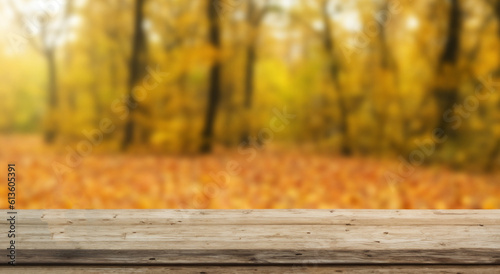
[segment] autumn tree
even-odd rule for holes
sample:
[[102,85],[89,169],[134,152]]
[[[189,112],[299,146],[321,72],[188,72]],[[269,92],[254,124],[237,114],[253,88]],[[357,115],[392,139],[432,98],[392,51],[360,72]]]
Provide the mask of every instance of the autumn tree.
[[446,37],[446,43],[439,59],[437,74],[437,82],[434,91],[435,100],[437,101],[439,120],[438,118],[438,127],[444,130],[449,129],[449,126],[445,118],[446,114],[453,110],[453,106],[456,102],[458,98],[459,72],[457,65],[460,51],[460,45],[461,17],[460,0],[451,0],[450,5],[448,19],[448,27]]
[[498,0],[496,0],[496,2],[493,0],[492,0],[493,4],[494,11],[498,22],[497,30],[497,34],[500,39],[500,1]]
[[72,9],[72,3],[70,2],[63,5],[59,2],[46,3],[48,5],[41,5],[42,9],[36,11],[32,14],[23,14],[14,2],[9,2],[15,14],[17,21],[23,30],[30,34],[28,37],[24,37],[24,42],[28,42],[34,49],[42,54],[46,62],[46,67],[48,83],[47,88],[47,120],[44,135],[44,140],[48,143],[52,143],[57,138],[59,121],[56,114],[60,104],[60,97],[58,89],[58,77],[56,50],[57,50],[57,43],[62,37],[66,28],[66,21]]
[[216,56],[211,66],[209,74],[209,79],[207,107],[204,125],[202,132],[202,137],[200,149],[200,152],[206,153],[211,151],[214,132],[214,125],[220,94],[220,86],[221,64],[219,52],[221,44],[220,35],[220,28],[215,5],[217,0],[207,2],[207,15],[209,27],[208,28],[208,36],[210,45],[217,51]]
[[262,20],[267,12],[272,8],[267,1],[264,7],[258,8],[254,0],[252,0],[247,2],[247,33],[248,31],[246,50],[245,78],[244,87],[244,115],[246,119],[242,122],[246,125],[241,139],[247,146],[250,142],[249,138],[250,132],[249,128],[250,126],[250,114],[252,106],[252,100],[254,88],[255,63],[256,61],[256,49],[257,45],[259,28]]
[[[381,105],[376,103],[382,98],[391,90],[396,90],[396,94],[399,87],[399,81],[397,65],[390,47],[389,34],[388,28],[390,23],[394,21],[395,6],[394,8],[395,1],[390,0],[382,0],[377,7],[377,12],[373,18],[376,22],[378,32],[377,36],[380,60],[377,82],[377,90],[374,95],[379,98],[374,98],[373,104],[377,111],[377,118],[382,126],[378,130],[379,140],[386,140],[385,125],[389,119],[387,109],[388,100],[383,100]],[[407,132],[405,119],[402,116],[402,135],[406,136]],[[383,153],[387,148],[381,143],[379,151]]]
[[349,142],[349,133],[347,117],[348,112],[345,99],[342,93],[342,88],[339,79],[339,74],[340,68],[339,59],[336,55],[334,49],[334,40],[332,30],[332,25],[328,7],[329,3],[329,0],[323,0],[321,6],[322,20],[324,28],[324,32],[322,42],[325,51],[328,57],[327,62],[328,71],[336,93],[338,112],[340,116],[339,119],[339,134],[341,139],[340,144],[340,150],[343,155],[350,155],[352,151]]
[[142,76],[146,59],[146,47],[145,34],[142,26],[144,14],[144,4],[145,0],[136,0],[134,10],[134,22],[131,54],[129,64],[128,95],[127,97],[129,102],[125,105],[128,109],[128,116],[124,130],[124,135],[122,143],[122,149],[126,149],[134,140],[134,132],[137,125],[134,116],[134,111],[137,107],[139,103],[135,98],[133,91],[135,86]]
[[[489,172],[495,170],[495,167],[499,165],[500,163],[498,159],[500,155],[500,136],[497,136],[497,139],[488,157],[488,162],[486,168]],[[500,0],[491,0],[491,7],[493,8],[497,21],[497,36],[499,41],[498,42],[500,45]],[[496,70],[494,74],[496,77],[500,77],[500,60],[498,60],[498,65]]]
[[115,20],[107,20],[104,29],[105,34],[110,41],[107,52],[109,60],[109,64],[110,81],[109,81],[115,96],[119,93],[117,91],[122,87],[119,70],[120,65],[124,65],[128,60],[128,54],[125,47],[122,46],[126,39],[126,33],[119,28],[124,23],[121,15],[127,13],[127,5],[122,1],[115,1],[113,2],[108,2],[104,3],[106,12],[102,15],[108,18],[112,17]]

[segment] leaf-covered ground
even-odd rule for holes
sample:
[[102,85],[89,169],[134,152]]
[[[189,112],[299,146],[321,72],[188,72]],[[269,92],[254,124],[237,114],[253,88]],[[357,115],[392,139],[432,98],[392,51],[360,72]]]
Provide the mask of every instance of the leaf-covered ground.
[[[1,208],[7,208],[7,163],[15,163],[17,180],[16,197],[16,209],[66,208],[100,208],[104,209],[133,208],[218,208],[222,209],[265,208],[413,208],[418,209],[439,208],[500,208],[500,176],[459,172],[442,167],[426,167],[418,168],[402,182],[391,184],[386,180],[387,172],[397,170],[398,162],[377,159],[355,158],[343,158],[307,153],[270,150],[256,151],[255,155],[235,152],[224,152],[214,155],[194,156],[134,155],[93,153],[83,158],[81,163],[75,167],[67,167],[66,154],[44,146],[38,137],[4,136],[0,140],[3,145],[0,151],[0,161],[4,167],[5,187],[0,188]],[[234,176],[224,176],[232,170]]]

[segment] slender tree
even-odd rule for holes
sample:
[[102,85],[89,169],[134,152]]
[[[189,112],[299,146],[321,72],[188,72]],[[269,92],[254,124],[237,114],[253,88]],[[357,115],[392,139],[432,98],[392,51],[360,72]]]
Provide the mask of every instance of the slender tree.
[[[500,164],[500,162],[498,161],[500,153],[500,138],[497,137],[497,138],[488,158],[489,160],[487,164],[486,169],[489,171],[494,171],[496,167]],[[497,22],[497,36],[500,41],[500,0],[492,0],[492,6],[494,10],[496,16]],[[500,61],[494,74],[498,77],[500,76]]]
[[[378,38],[380,43],[381,51],[381,68],[385,70],[393,70],[395,66],[395,63],[390,52],[388,43],[387,39],[387,35],[386,24],[389,22],[377,20],[378,26]],[[389,0],[384,0],[381,5],[380,12],[389,12]]]
[[[48,48],[44,51],[44,55],[47,61],[48,81],[48,99],[49,113],[49,117],[53,118],[58,108],[59,104],[59,94],[57,84],[57,73],[55,57],[55,50],[52,48]],[[51,143],[55,140],[57,133],[58,123],[56,119],[52,119],[51,124],[47,128],[45,132],[44,138],[47,143]]]
[[451,0],[448,19],[448,26],[446,42],[444,49],[441,54],[438,65],[437,77],[438,77],[437,85],[434,91],[434,95],[439,109],[438,113],[439,117],[438,122],[438,127],[444,130],[448,129],[449,126],[443,116],[447,111],[451,111],[458,98],[458,89],[459,79],[457,65],[459,55],[460,45],[461,15],[460,4],[460,0]]
[[[210,69],[208,96],[208,102],[205,119],[204,127],[202,131],[202,137],[200,149],[200,152],[207,153],[211,151],[212,147],[214,127],[214,123],[216,118],[216,112],[220,97],[220,86],[221,64],[218,53]],[[209,42],[212,47],[219,51],[221,43],[220,38],[220,28],[215,7],[215,1],[207,2],[207,15],[209,22]]]
[[[380,51],[380,66],[382,73],[381,77],[378,81],[379,89],[382,93],[385,93],[392,88],[399,89],[399,81],[397,64],[391,51],[387,35],[388,34],[387,27],[392,17],[378,17],[376,18],[378,29],[378,39]],[[391,0],[383,0],[379,8],[379,14],[389,14],[390,8]],[[383,109],[380,109],[377,119],[379,119],[381,125],[384,125],[389,118],[384,104]],[[401,115],[401,125],[403,137],[405,139],[408,133],[407,126],[407,122],[403,115]],[[385,140],[385,130],[384,126],[381,126],[379,130],[379,140]],[[402,102],[402,96],[398,93],[398,102],[401,109],[403,109]],[[385,150],[384,144],[380,144],[379,147],[381,153]],[[399,150],[402,150],[402,144],[396,144]],[[380,97],[380,94],[376,95]]]
[[142,25],[144,15],[143,12],[145,0],[136,0],[134,10],[134,30],[132,42],[132,50],[129,63],[128,99],[128,104],[127,105],[129,115],[128,115],[124,130],[124,135],[122,143],[122,149],[124,150],[134,142],[134,135],[136,124],[133,111],[137,108],[138,104],[133,95],[133,89],[135,85],[140,79],[142,76],[143,66],[145,63],[146,45],[145,36]]
[[112,43],[108,50],[109,64],[110,79],[110,83],[115,95],[118,90],[120,86],[119,71],[119,67],[122,63],[126,63],[129,59],[128,54],[124,51],[124,47],[122,46],[123,40],[123,36],[120,31],[120,24],[123,24],[123,22],[119,20],[121,13],[125,10],[124,3],[116,1],[117,2],[106,2],[106,9],[108,12],[103,16],[110,16],[116,19],[106,25],[104,29],[107,36],[111,41]]
[[348,112],[339,79],[339,74],[340,68],[337,56],[334,51],[334,42],[331,25],[331,20],[328,11],[329,0],[324,0],[321,7],[322,19],[324,27],[324,32],[322,42],[325,51],[328,57],[327,62],[329,74],[333,83],[336,94],[337,101],[337,105],[339,109],[340,118],[339,119],[339,130],[341,138],[340,147],[341,153],[346,156],[350,155],[352,152],[349,142],[347,116]]
[[270,9],[267,2],[265,7],[261,9],[257,9],[253,0],[248,1],[247,14],[247,22],[249,34],[246,49],[245,79],[244,92],[244,108],[246,121],[244,121],[245,128],[241,140],[246,144],[250,143],[249,137],[250,133],[250,124],[249,117],[252,106],[252,99],[254,91],[254,77],[255,73],[256,51],[257,45],[258,29],[265,14]]
[[500,1],[498,0],[496,0],[496,4],[494,6],[496,17],[498,22],[497,27],[497,34],[500,39]]
[[[57,112],[60,102],[58,87],[58,75],[56,61],[56,53],[57,47],[56,43],[62,36],[66,28],[65,23],[69,15],[72,11],[72,5],[71,1],[63,5],[58,5],[58,11],[62,10],[62,14],[51,14],[47,10],[37,11],[37,14],[22,14],[14,3],[9,2],[16,16],[16,18],[22,28],[30,28],[30,31],[38,30],[38,36],[25,38],[30,45],[37,51],[41,53],[46,61],[48,82],[47,89],[48,123],[44,130],[44,139],[46,143],[52,143],[56,138],[58,133],[59,123],[57,116]],[[26,21],[27,18],[37,18],[36,22],[30,21]],[[60,17],[62,20],[55,20]]]

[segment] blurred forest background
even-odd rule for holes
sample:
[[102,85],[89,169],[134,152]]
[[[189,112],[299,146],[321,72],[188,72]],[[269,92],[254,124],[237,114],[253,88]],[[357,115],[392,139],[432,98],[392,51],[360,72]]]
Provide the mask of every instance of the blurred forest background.
[[[245,0],[128,0],[106,1],[76,0],[17,1],[1,0],[0,5],[0,100],[1,164],[16,163],[18,208],[500,208],[500,44],[500,0]],[[0,204],[7,208],[6,198]],[[7,196],[5,186],[0,193]]]

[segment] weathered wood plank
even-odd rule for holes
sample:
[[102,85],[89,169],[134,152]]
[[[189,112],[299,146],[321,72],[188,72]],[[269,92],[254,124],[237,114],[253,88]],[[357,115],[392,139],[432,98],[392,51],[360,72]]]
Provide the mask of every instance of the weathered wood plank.
[[383,250],[379,251],[365,250],[341,250],[337,249],[327,250],[300,249],[292,250],[270,250],[266,249],[260,250],[244,250],[240,249],[222,250],[218,249],[174,250],[139,250],[121,249],[107,250],[73,249],[69,250],[57,249],[19,250],[17,262],[21,265],[32,264],[40,265],[45,264],[101,264],[116,265],[139,264],[229,264],[260,264],[267,265],[312,263],[317,264],[395,264],[453,264],[499,264],[498,253],[492,253],[487,249],[479,249],[439,251],[422,250],[418,249],[412,250]]
[[[173,224],[182,223],[186,224],[225,225],[259,225],[263,224],[270,225],[318,225],[322,224],[329,225],[387,225],[390,220],[398,220],[390,224],[394,226],[405,225],[464,225],[493,224],[500,225],[499,210],[348,210],[344,209],[328,210],[287,209],[275,210],[149,210],[24,210],[20,213],[25,225],[39,225],[43,223],[55,225],[65,224],[69,222],[73,223],[109,225],[124,224]],[[5,220],[0,220],[0,223],[5,223]]]
[[376,265],[356,266],[334,265],[324,266],[320,265],[316,266],[292,266],[286,265],[284,266],[28,266],[0,267],[0,272],[17,273],[58,274],[95,273],[161,273],[214,274],[224,274],[235,273],[239,274],[272,273],[295,274],[312,273],[324,274],[339,273],[353,273],[358,274],[381,273],[403,273],[416,274],[427,273],[431,274],[435,273],[446,274],[466,273],[475,274],[492,273],[490,274],[500,273],[500,268],[496,266],[477,265],[473,266],[469,265],[431,265],[427,266],[419,265],[385,266]]
[[[25,210],[18,213],[16,243],[17,255],[16,260],[18,264],[237,264],[445,264],[500,264],[500,210],[287,210],[48,210]],[[8,228],[4,218],[0,223]]]

